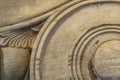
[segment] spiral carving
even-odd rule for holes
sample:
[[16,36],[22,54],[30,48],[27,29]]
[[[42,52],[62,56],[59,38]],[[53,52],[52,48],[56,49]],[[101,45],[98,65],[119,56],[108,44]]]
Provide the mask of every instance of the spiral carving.
[[71,79],[80,80],[97,80],[97,78],[101,78],[97,76],[97,77],[94,75],[98,75],[93,71],[94,67],[93,64],[95,63],[90,63],[92,62],[90,61],[95,62],[93,61],[92,60],[95,54],[97,49],[99,49],[99,45],[100,47],[103,43],[114,40],[120,40],[120,25],[118,24],[103,24],[98,26],[97,26],[90,29],[79,38],[74,47],[72,53],[71,51],[71,55],[69,55],[69,65],[70,71],[72,76]]
[[120,15],[119,17],[120,9],[120,1],[118,0],[102,0],[94,1],[89,0],[91,1],[72,1],[74,2],[68,4],[58,11],[57,13],[50,17],[41,30],[41,33],[39,33],[35,45],[39,45],[32,47],[36,49],[34,49],[31,61],[33,61],[30,63],[35,65],[31,66],[32,73],[31,71],[31,74],[32,80],[40,80],[38,79],[45,80],[97,80],[119,80],[120,71],[119,70],[119,61],[120,54],[119,56],[120,48],[119,50],[120,44]]

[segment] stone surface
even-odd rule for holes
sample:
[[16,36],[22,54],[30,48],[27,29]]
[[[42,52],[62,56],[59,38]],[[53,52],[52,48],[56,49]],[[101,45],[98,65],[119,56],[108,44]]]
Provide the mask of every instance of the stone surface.
[[48,0],[50,1],[46,0],[21,0],[23,1],[19,0],[0,0],[0,21],[1,19],[0,24],[0,32],[3,31],[11,30],[21,28],[33,26],[35,26],[39,24],[40,24],[41,21],[45,21],[43,20],[46,19],[51,15],[56,12],[57,9],[61,7],[61,6],[70,2],[70,0]]
[[97,50],[95,54],[93,62],[95,63],[93,63],[98,74],[102,77],[104,78],[102,79],[108,79],[119,80],[120,78],[119,74],[120,76],[120,70],[119,72],[120,68],[120,59],[119,61],[120,57],[120,41],[118,40],[113,40],[106,42],[101,45]]
[[0,0],[0,21],[1,19],[0,23],[0,27],[4,27],[6,25],[14,24],[20,22],[22,22],[28,19],[32,19],[31,18],[36,16],[45,15],[43,14],[53,10],[54,9],[58,7],[64,3],[70,1],[68,0],[48,0],[50,1],[46,0]]
[[0,0],[0,58],[0,80],[120,80],[120,40],[120,0],[21,0],[23,1],[17,0]]
[[24,77],[27,72],[27,67],[28,69],[29,63],[30,55],[28,50],[26,49],[12,48],[6,47],[8,48],[1,48],[0,57],[0,62],[1,64],[0,69],[1,67],[0,73],[1,77],[0,75],[0,80],[24,80]]
[[[70,5],[70,7],[69,8],[65,8],[64,11],[61,11],[53,15],[43,27],[42,31],[43,33],[38,34],[39,38],[38,37],[35,44],[39,46],[33,51],[34,57],[32,57],[31,65],[31,69],[33,69],[33,73],[31,70],[31,75],[35,74],[33,75],[35,76],[30,76],[36,80],[119,80],[119,44],[120,34],[119,29],[120,25],[120,5],[119,0],[114,0],[110,1],[106,0],[87,0],[89,1],[77,2],[76,4]],[[33,64],[34,61],[34,66]],[[105,67],[100,67],[103,66]],[[108,69],[111,68],[113,69]]]

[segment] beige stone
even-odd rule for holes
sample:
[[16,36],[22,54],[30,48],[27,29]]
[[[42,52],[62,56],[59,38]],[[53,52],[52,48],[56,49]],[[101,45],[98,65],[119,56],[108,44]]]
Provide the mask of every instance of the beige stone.
[[120,0],[25,0],[21,1],[17,0],[0,0],[0,17],[1,21],[0,24],[0,47],[1,45],[0,58],[1,62],[0,69],[0,80],[120,80],[120,40]]
[[[34,80],[118,80],[120,79],[119,74],[120,76],[119,69],[119,41],[120,37],[119,33],[120,15],[119,17],[120,11],[120,7],[119,0],[114,0],[110,1],[106,0],[91,0],[89,1],[77,2],[64,9],[53,15],[43,27],[41,30],[41,33],[39,33],[36,41],[35,46],[38,45],[37,49],[36,47],[35,47],[33,52],[34,56],[31,61],[31,69],[34,69],[34,74],[31,70],[31,75],[35,74],[34,75]],[[33,63],[34,61],[34,67],[33,65],[32,67]]]

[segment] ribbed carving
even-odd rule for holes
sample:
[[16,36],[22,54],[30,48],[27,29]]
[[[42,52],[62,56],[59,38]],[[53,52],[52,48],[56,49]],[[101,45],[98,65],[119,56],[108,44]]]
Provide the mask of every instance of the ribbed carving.
[[36,38],[38,32],[34,31],[33,30],[29,28],[30,29],[22,29],[14,31],[8,31],[1,33],[0,34],[0,39],[1,37],[0,41],[0,45],[2,46],[17,47],[21,48],[19,47],[24,48],[32,48],[32,46]]

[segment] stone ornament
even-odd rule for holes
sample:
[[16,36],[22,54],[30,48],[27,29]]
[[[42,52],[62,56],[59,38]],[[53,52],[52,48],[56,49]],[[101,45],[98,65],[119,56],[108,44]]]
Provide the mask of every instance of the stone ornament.
[[[43,0],[35,0],[36,4],[28,6],[27,7],[33,9],[33,11],[31,10],[26,11],[26,6],[19,9],[27,12],[22,14],[18,12],[20,15],[9,13],[12,12],[13,7],[10,8],[11,11],[5,14],[7,16],[2,18],[3,14],[0,14],[2,22],[1,20],[0,25],[1,25],[0,30],[0,40],[1,50],[0,57],[1,65],[0,70],[1,74],[0,76],[1,80],[120,80],[120,53],[119,55],[120,49],[120,10],[120,0],[55,0],[57,1],[50,0],[50,2],[46,0],[42,1]],[[32,2],[32,0],[28,1],[29,0],[24,0],[24,2]],[[1,0],[0,2],[8,4]],[[12,15],[12,18],[6,14]],[[44,6],[43,3],[49,4]],[[9,21],[13,18],[13,22]],[[28,5],[27,3],[23,5]],[[17,8],[16,10],[15,12],[17,12]]]

